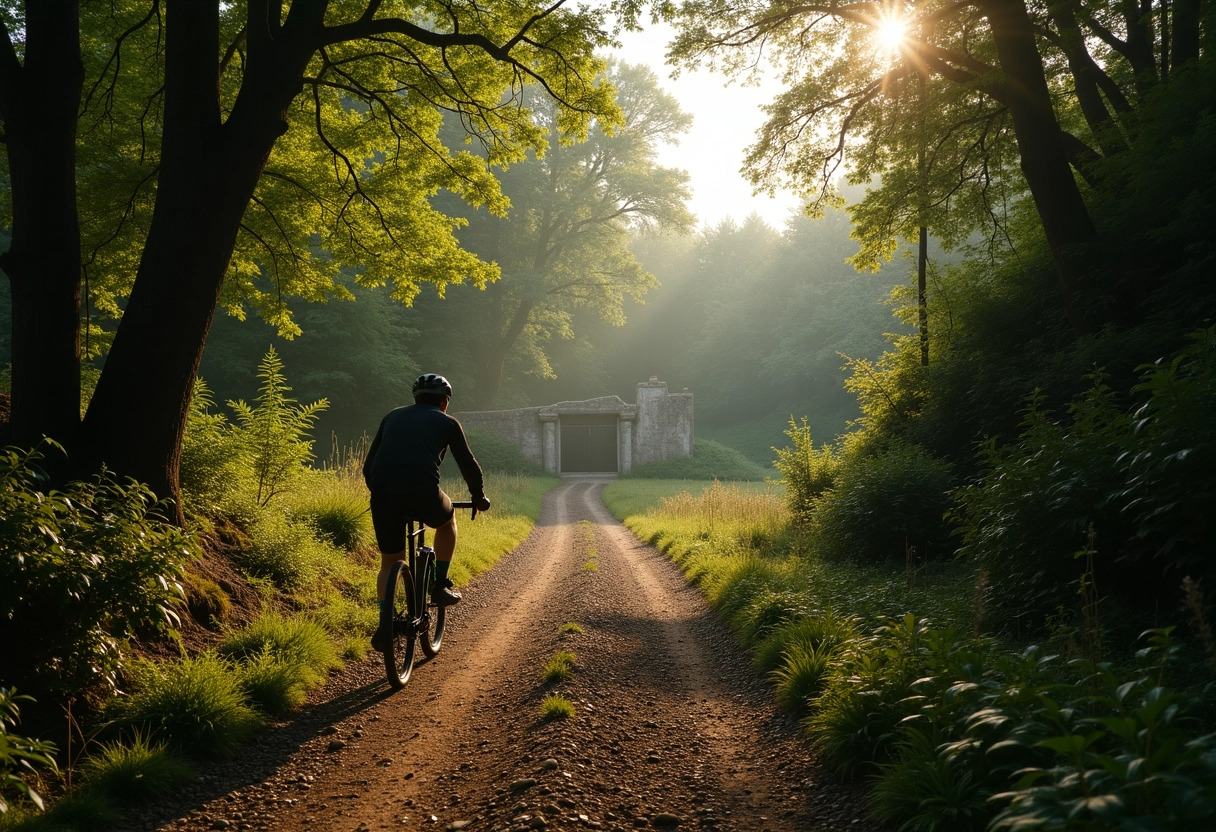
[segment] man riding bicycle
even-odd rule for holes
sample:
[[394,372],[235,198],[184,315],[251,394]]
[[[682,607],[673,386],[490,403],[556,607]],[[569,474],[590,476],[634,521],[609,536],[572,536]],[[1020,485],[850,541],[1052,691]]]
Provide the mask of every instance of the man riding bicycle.
[[[451,500],[440,487],[440,466],[447,450],[451,450],[478,511],[487,511],[491,504],[484,494],[482,471],[470,449],[460,423],[446,413],[453,389],[445,377],[427,372],[413,382],[414,405],[396,408],[383,418],[362,469],[371,495],[371,513],[381,561],[377,582],[377,596],[383,608],[388,573],[394,563],[406,557],[405,526],[413,518],[434,529],[433,543],[436,559],[436,581],[431,590],[432,602],[446,607],[462,600],[447,574],[457,541],[457,527]],[[372,637],[372,649],[384,652],[390,638],[381,625]]]

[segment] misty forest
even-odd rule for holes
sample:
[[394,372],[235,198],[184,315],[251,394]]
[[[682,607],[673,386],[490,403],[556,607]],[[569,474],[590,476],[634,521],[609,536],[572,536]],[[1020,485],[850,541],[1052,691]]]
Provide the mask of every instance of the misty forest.
[[[674,0],[477,0],[0,0],[0,831],[154,828],[189,808],[175,790],[316,706],[325,685],[373,659],[379,557],[360,466],[383,415],[408,403],[418,373],[441,372],[454,386],[450,413],[526,409],[611,396],[633,403],[638,384],[657,378],[696,402],[692,454],[633,466],[602,488],[606,508],[681,573],[732,635],[712,650],[740,653],[791,731],[875,830],[1192,830],[1216,827],[1216,2],[1212,0]],[[707,220],[693,204],[697,183],[674,159],[697,150],[699,112],[668,89],[670,73],[711,73],[720,85],[758,83],[763,119],[735,163],[756,193],[796,194],[799,207],[777,223],[751,211]],[[451,579],[480,587],[529,535],[562,478],[516,443],[476,427],[467,431],[495,507],[462,530]],[[661,25],[665,55],[631,54],[622,41]],[[626,830],[645,818],[586,810],[582,822]],[[454,499],[468,499],[459,471],[445,461],[442,481]],[[527,721],[577,725],[576,704]],[[663,813],[650,826],[696,827]]]

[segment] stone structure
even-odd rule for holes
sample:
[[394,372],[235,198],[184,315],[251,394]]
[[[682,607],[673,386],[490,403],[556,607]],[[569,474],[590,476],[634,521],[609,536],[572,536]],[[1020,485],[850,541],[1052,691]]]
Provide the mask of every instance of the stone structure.
[[691,456],[693,444],[693,397],[687,390],[674,394],[668,393],[667,384],[652,376],[649,381],[637,385],[637,404],[628,404],[615,395],[581,401],[561,402],[548,406],[502,411],[474,411],[453,413],[466,429],[477,428],[517,445],[526,457],[553,473],[625,473],[634,466],[680,456]]

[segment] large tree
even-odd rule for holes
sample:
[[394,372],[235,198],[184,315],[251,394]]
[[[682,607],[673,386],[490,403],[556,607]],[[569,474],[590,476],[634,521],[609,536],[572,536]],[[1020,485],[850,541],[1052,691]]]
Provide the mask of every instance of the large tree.
[[[346,291],[333,281],[339,267],[352,266],[365,286],[393,282],[393,295],[408,301],[422,282],[489,281],[497,270],[459,249],[450,219],[432,209],[427,199],[443,188],[500,213],[507,203],[488,167],[522,158],[525,148],[542,153],[552,138],[584,138],[592,118],[611,126],[618,111],[592,51],[607,41],[600,12],[526,2],[469,2],[465,0],[260,0],[133,0],[79,4],[76,0],[0,3],[0,105],[10,186],[12,244],[0,262],[10,279],[14,307],[11,438],[28,443],[46,433],[68,446],[77,472],[104,465],[149,483],[162,495],[175,495],[180,441],[199,358],[217,302],[238,309],[248,300],[284,331],[294,327],[284,297],[316,299]],[[82,274],[96,310],[122,316],[84,422],[78,420]],[[443,112],[453,114],[482,145],[483,153],[451,152],[438,137]],[[536,86],[556,102],[544,127],[534,123],[524,91]]]
[[[468,405],[486,408],[516,403],[499,395],[506,371],[545,377],[552,375],[547,346],[556,340],[572,338],[576,310],[589,310],[616,326],[624,323],[623,302],[627,297],[639,300],[657,281],[639,265],[629,247],[631,236],[641,233],[671,234],[689,231],[694,219],[687,209],[687,173],[657,164],[659,145],[675,141],[691,121],[671,95],[662,91],[653,72],[641,65],[613,64],[607,76],[617,90],[624,121],[619,126],[595,124],[586,142],[574,144],[560,142],[559,110],[549,101],[536,101],[538,120],[550,130],[549,151],[511,166],[500,178],[513,207],[505,218],[478,211],[459,235],[469,249],[501,266],[503,278],[480,292],[460,290],[447,293],[445,318],[458,326],[461,321],[476,321],[476,326],[463,328],[460,347],[470,358],[467,368],[474,381]],[[452,348],[451,341],[436,333],[445,353]]]
[[[1141,0],[889,0],[885,2],[788,2],[784,0],[742,0],[726,3],[686,0],[672,13],[682,23],[670,56],[686,65],[707,62],[739,75],[773,62],[782,67],[787,87],[768,107],[769,119],[747,157],[747,168],[758,187],[790,184],[810,197],[813,207],[832,197],[837,174],[847,166],[857,182],[883,175],[883,184],[860,212],[860,235],[872,237],[862,259],[867,264],[895,238],[927,224],[945,237],[965,238],[985,212],[997,217],[998,230],[1011,202],[1025,191],[1032,200],[1054,260],[1067,314],[1078,331],[1102,322],[1086,305],[1087,251],[1097,232],[1076,176],[1093,186],[1114,187],[1102,164],[1138,140],[1137,111],[1147,96],[1201,54],[1201,22],[1210,16],[1210,0],[1157,3]],[[1021,177],[1011,184],[1009,167],[1013,149]]]

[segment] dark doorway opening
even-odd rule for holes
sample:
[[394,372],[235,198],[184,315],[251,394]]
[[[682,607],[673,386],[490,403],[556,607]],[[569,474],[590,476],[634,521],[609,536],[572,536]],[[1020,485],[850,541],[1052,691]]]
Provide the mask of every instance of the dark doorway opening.
[[605,415],[564,415],[560,417],[560,447],[561,473],[618,472],[617,447],[617,418],[615,414]]

